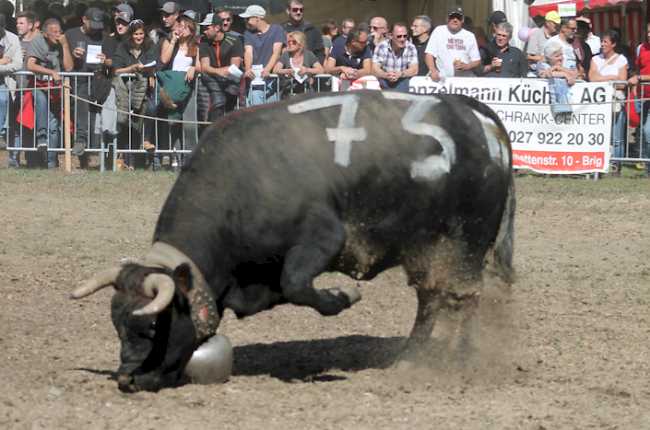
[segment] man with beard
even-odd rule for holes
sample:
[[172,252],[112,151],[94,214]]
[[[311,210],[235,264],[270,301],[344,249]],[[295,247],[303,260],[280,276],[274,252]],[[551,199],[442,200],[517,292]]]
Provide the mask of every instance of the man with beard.
[[239,92],[239,82],[231,78],[229,70],[231,65],[240,68],[244,54],[244,49],[238,37],[231,34],[225,33],[221,18],[217,13],[207,15],[212,15],[212,20],[200,24],[206,27],[199,46],[199,54],[201,65],[201,75],[202,81],[207,88],[210,95],[209,121],[214,123],[221,117],[235,108]]
[[507,22],[502,22],[497,25],[494,39],[479,48],[482,60],[482,64],[475,69],[476,75],[480,77],[520,78],[527,77],[527,63],[523,52],[517,48],[509,45],[512,36],[513,26]]
[[372,72],[379,80],[382,88],[395,90],[405,92],[409,92],[409,84],[410,78],[418,73],[418,54],[415,46],[407,41],[408,33],[406,24],[400,22],[394,24],[388,38],[379,44],[375,50],[372,59]]
[[428,16],[424,15],[416,16],[411,27],[412,39],[411,43],[414,45],[418,53],[418,63],[419,65],[418,76],[425,76],[428,74],[429,70],[426,64],[425,57],[425,52],[429,38],[429,33],[432,25],[431,20]]
[[[104,49],[108,45],[110,37],[103,29],[103,14],[98,8],[89,8],[84,15],[82,27],[72,28],[65,32],[73,62],[73,72],[94,72],[103,68],[107,58]],[[79,99],[76,104],[76,113],[74,120],[76,130],[72,155],[80,156],[84,154],[86,146],[89,141],[88,127],[89,123],[88,113],[89,105]],[[90,87],[87,77],[80,78],[73,78],[73,89],[76,95],[84,99],[89,99]],[[99,140],[93,135],[91,147],[99,148]],[[95,123],[96,113],[92,112],[90,116],[90,125]]]
[[562,65],[564,68],[579,72],[580,73],[579,78],[584,78],[584,70],[582,67],[582,61],[584,58],[584,51],[583,51],[579,41],[575,36],[577,29],[577,22],[576,18],[566,17],[561,20],[559,33],[548,40],[545,46],[551,43],[557,43],[562,47],[563,61]]
[[245,77],[251,80],[251,95],[248,99],[248,105],[257,105],[270,102],[277,101],[278,93],[277,83],[275,79],[268,79],[281,54],[282,48],[286,40],[286,36],[281,26],[267,23],[265,19],[266,15],[265,9],[260,6],[253,5],[248,7],[244,13],[240,14],[241,18],[245,19],[249,29],[245,33],[244,59],[245,69]]
[[222,20],[223,24],[222,29],[225,34],[233,35],[238,37],[242,43],[242,47],[244,43],[244,36],[237,32],[232,30],[233,16],[231,10],[224,7],[219,7],[215,9],[215,14],[219,16]]
[[286,12],[290,18],[282,26],[287,36],[294,31],[302,32],[306,36],[307,40],[306,46],[308,50],[312,52],[321,64],[323,64],[325,60],[325,52],[322,37],[318,28],[313,24],[303,19],[304,7],[302,0],[288,0],[287,5]]

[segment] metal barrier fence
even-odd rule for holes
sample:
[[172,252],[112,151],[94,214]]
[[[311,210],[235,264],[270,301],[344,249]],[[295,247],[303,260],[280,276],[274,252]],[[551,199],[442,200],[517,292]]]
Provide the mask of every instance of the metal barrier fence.
[[[650,96],[650,83],[643,82],[639,84],[643,90],[641,99],[627,87],[618,96],[623,96],[626,103],[612,104],[612,147],[613,155],[610,160],[614,163],[614,170],[619,163],[637,163],[637,167],[650,172],[650,124],[648,116],[650,112],[650,101],[640,101]],[[638,115],[638,125],[633,127],[630,120]],[[614,81],[611,85],[624,84],[627,81]],[[618,110],[617,106],[622,106]]]
[[[28,164],[53,168],[58,166],[58,155],[63,152],[69,156],[74,141],[83,141],[86,151],[80,158],[81,165],[87,164],[89,155],[100,155],[99,166],[102,172],[108,167],[117,170],[122,158],[129,167],[173,168],[179,165],[198,143],[201,128],[210,123],[200,120],[207,117],[207,112],[201,111],[199,105],[201,78],[199,73],[194,79],[190,95],[183,111],[182,120],[169,120],[163,117],[169,110],[159,106],[159,91],[154,91],[148,99],[147,109],[139,115],[131,108],[135,91],[128,91],[128,112],[119,112],[116,94],[113,85],[104,104],[86,103],[93,78],[93,73],[58,73],[68,82],[72,103],[68,109],[64,105],[66,98],[60,94],[66,92],[45,80],[39,81],[32,72],[16,72],[17,87],[15,99],[10,101],[5,125],[10,166],[18,166],[23,152]],[[612,148],[614,155],[611,159],[615,164],[621,162],[646,163],[650,171],[650,139],[650,125],[647,121],[650,110],[650,101],[638,102],[640,124],[636,129],[634,142],[627,138],[631,120],[623,108],[621,113],[616,112],[616,104],[612,104]],[[300,86],[301,91],[295,91],[293,79],[271,74],[272,87],[278,97],[311,91],[320,92],[329,91],[332,76],[328,74],[315,75],[313,85]],[[253,88],[240,94],[235,110],[250,104]],[[132,89],[137,78],[136,74],[122,74],[127,89]],[[118,114],[126,118],[126,123],[117,121]],[[63,126],[63,120],[71,119],[71,126]],[[70,170],[70,159],[66,159],[66,170]],[[65,141],[65,135],[72,136],[69,142]],[[68,112],[72,113],[70,118],[65,117]],[[263,102],[267,102],[265,90]]]

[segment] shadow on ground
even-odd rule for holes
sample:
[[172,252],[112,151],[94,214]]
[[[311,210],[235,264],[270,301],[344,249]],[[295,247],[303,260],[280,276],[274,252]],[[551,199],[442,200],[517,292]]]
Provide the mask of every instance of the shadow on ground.
[[288,383],[294,380],[309,380],[328,381],[344,379],[343,377],[330,375],[321,375],[331,369],[339,369],[345,371],[357,371],[373,368],[381,369],[389,367],[395,361],[405,344],[407,338],[401,337],[385,338],[356,335],[331,339],[302,341],[280,342],[269,344],[253,344],[234,348],[234,357],[233,376],[243,376],[268,375]]

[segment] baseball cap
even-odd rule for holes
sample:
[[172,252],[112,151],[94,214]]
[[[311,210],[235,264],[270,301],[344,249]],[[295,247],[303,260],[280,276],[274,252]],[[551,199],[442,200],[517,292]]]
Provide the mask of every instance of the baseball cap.
[[190,18],[191,19],[196,22],[198,21],[198,13],[192,10],[185,10],[187,11],[183,12],[183,15]]
[[546,14],[545,19],[547,21],[551,21],[557,24],[559,24],[561,23],[561,19],[557,11],[551,11]]
[[54,13],[58,16],[61,17],[66,16],[67,12],[64,5],[60,3],[52,3],[49,8],[50,12]]
[[119,12],[118,16],[117,17],[118,20],[122,20],[126,22],[126,23],[130,23],[132,21],[132,17],[130,13],[128,12]]
[[491,23],[498,24],[502,22],[507,21],[507,18],[504,12],[500,11],[494,11],[490,17],[485,20],[486,23]]
[[121,12],[128,12],[132,17],[134,12],[132,7],[127,3],[123,3],[121,4],[116,6],[112,6],[111,10],[112,9],[116,9]]
[[250,5],[252,6],[248,6],[245,12],[239,15],[241,18],[245,18],[258,17],[264,19],[266,15],[266,10],[260,6],[256,5]]
[[454,14],[459,14],[463,16],[464,16],[464,13],[462,7],[459,5],[454,5],[452,6],[451,6],[448,12],[448,16]]
[[211,13],[207,14],[203,22],[199,23],[200,26],[206,26],[210,25],[217,26],[215,25],[223,26],[223,21],[221,17],[218,14],[214,13]]
[[179,13],[180,11],[180,7],[174,2],[166,2],[160,10],[167,13]]
[[89,8],[84,15],[88,21],[92,29],[100,30],[104,28],[103,19],[103,13],[99,9],[95,8]]
[[0,14],[0,28],[5,28],[6,26],[6,19],[4,15],[2,14]]

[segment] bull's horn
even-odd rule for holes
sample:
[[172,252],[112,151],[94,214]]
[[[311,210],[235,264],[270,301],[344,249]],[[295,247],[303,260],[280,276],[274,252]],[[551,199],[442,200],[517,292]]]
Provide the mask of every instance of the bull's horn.
[[118,276],[121,270],[121,267],[115,267],[102,272],[86,282],[67,297],[74,299],[78,299],[84,297],[93,293],[104,287],[115,284]]
[[144,294],[155,298],[151,302],[142,308],[133,312],[134,315],[153,315],[159,313],[169,305],[174,297],[175,289],[175,284],[173,280],[170,276],[162,274],[150,274],[145,279],[143,283],[143,290]]

